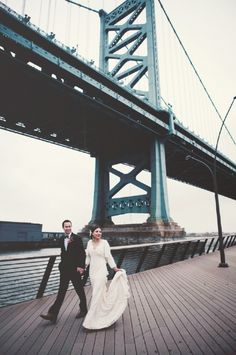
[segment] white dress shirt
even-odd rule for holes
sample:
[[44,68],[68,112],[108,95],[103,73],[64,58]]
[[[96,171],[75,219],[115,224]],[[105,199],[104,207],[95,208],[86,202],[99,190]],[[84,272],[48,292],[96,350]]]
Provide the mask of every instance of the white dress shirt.
[[66,237],[64,239],[64,246],[66,251],[67,251],[69,240],[70,237],[72,233],[68,234],[70,235],[66,235]]

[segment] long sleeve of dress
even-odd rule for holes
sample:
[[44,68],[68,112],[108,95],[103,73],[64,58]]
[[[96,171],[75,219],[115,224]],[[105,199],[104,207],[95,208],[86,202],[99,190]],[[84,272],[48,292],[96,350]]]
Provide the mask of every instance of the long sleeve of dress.
[[104,243],[105,241],[105,257],[106,261],[110,267],[111,268],[117,267],[116,266],[116,264],[113,257],[111,253],[111,251],[109,243],[105,240]]
[[85,252],[86,253],[85,264],[87,267],[90,263],[90,259],[91,259],[89,251],[89,244],[88,244],[86,249]]

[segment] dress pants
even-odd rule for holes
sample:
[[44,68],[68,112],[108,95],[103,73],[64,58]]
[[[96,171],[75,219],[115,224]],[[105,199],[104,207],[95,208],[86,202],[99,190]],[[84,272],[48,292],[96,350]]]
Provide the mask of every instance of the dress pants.
[[61,268],[60,273],[60,283],[58,292],[57,297],[53,305],[49,308],[49,313],[52,313],[56,318],[58,314],[65,297],[69,284],[70,279],[72,283],[76,292],[80,299],[80,310],[83,312],[87,312],[87,307],[86,298],[83,285],[82,282],[80,273],[75,270]]

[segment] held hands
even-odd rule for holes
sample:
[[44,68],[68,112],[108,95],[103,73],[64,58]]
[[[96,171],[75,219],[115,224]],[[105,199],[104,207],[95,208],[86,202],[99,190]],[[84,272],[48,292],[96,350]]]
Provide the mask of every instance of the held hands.
[[[80,268],[82,267],[77,267],[77,272],[78,272],[82,275],[85,271],[87,269]],[[112,269],[116,272],[119,271],[123,270],[122,269],[115,267]]]
[[86,270],[80,267],[77,267],[77,272],[78,272],[82,275],[84,272]]

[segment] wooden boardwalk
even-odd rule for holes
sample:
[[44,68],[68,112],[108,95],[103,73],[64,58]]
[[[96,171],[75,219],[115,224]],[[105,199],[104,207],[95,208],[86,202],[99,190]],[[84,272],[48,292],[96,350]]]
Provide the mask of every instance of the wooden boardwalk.
[[[37,300],[30,301],[0,309],[0,353],[9,355],[18,354],[26,355],[44,354],[85,354],[129,355],[138,354],[219,354],[236,355],[236,246],[226,249],[226,258],[230,268],[218,268],[219,256],[218,252],[147,271],[129,276],[131,295],[127,309],[120,320],[114,325],[106,330],[96,331],[86,331],[82,326],[82,321],[75,318],[78,308],[77,297],[74,291],[68,291],[57,322],[55,325],[42,320],[39,315],[47,311],[55,296],[50,296]],[[88,302],[91,294],[91,287],[86,287]]]

